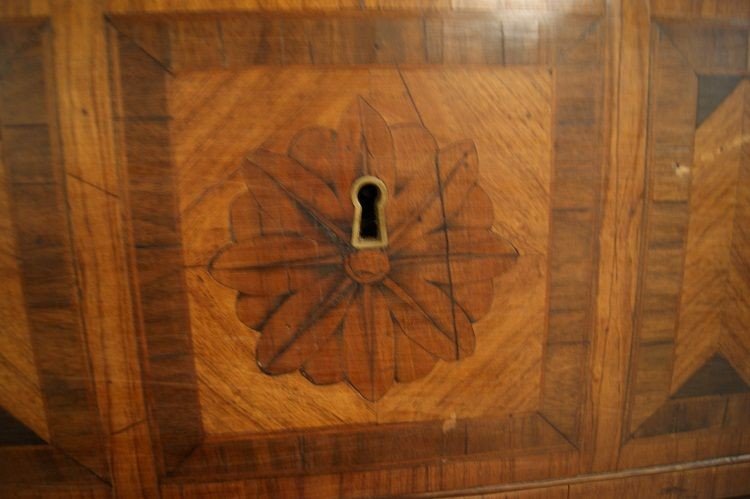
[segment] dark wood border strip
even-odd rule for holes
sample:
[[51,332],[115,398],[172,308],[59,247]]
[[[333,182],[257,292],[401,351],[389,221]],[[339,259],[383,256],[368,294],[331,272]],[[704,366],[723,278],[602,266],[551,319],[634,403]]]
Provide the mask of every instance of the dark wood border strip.
[[650,0],[651,15],[653,19],[673,19],[702,21],[711,20],[733,25],[744,24],[750,24],[750,3],[744,0],[723,0],[719,2],[712,0]]
[[0,448],[7,446],[38,445],[43,445],[47,443],[31,429],[2,407],[0,407]]
[[183,15],[114,16],[108,20],[115,29],[132,40],[169,72],[218,68],[234,69],[256,65],[424,65],[463,64],[498,65],[541,65],[554,66],[559,63],[558,55],[568,47],[578,43],[581,35],[598,17],[571,15],[523,16],[504,19],[491,14],[431,13],[402,13],[384,11],[376,14],[356,12],[329,14],[276,14],[272,15],[237,13],[229,16],[217,14]]
[[548,272],[548,325],[543,372],[541,412],[574,446],[578,445],[580,432],[579,428],[589,369],[589,349],[593,328],[595,301],[595,280],[598,274],[598,257],[597,236],[599,232],[601,177],[601,169],[606,153],[602,126],[604,86],[603,56],[604,24],[598,21],[588,27],[580,41],[559,54],[555,70],[554,161],[551,197]]
[[536,452],[561,453],[569,452],[571,448],[567,440],[541,416],[534,413],[511,417],[495,418],[491,417],[457,420],[452,428],[445,428],[443,421],[403,423],[356,427],[329,428],[318,430],[285,432],[276,434],[240,436],[233,440],[223,439],[207,440],[185,462],[180,468],[169,475],[171,479],[188,480],[215,476],[230,477],[234,476],[257,477],[338,472],[407,465],[411,463],[428,463],[488,456],[510,456],[525,455]]
[[198,446],[203,437],[195,369],[193,359],[188,302],[184,279],[181,240],[177,210],[169,137],[169,118],[166,105],[165,68],[128,38],[112,30],[110,40],[112,60],[112,88],[117,89],[113,107],[116,129],[124,149],[121,153],[124,197],[129,213],[130,240],[134,249],[131,271],[137,281],[134,305],[145,342],[145,367],[150,410],[164,462],[162,466],[167,470],[175,469],[187,455]]
[[[510,453],[514,455],[546,451],[567,453],[578,444],[577,420],[584,401],[585,370],[593,318],[591,312],[596,266],[591,263],[596,252],[600,170],[604,149],[601,126],[603,74],[602,60],[604,27],[595,17],[569,16],[554,23],[529,17],[502,22],[492,15],[397,15],[380,12],[377,17],[292,15],[172,16],[119,16],[111,19],[113,88],[120,88],[115,99],[116,121],[124,146],[125,194],[130,210],[135,278],[143,333],[152,413],[169,476],[185,480],[196,473],[222,476],[309,473],[416,462]],[[296,64],[344,65],[401,63],[419,65],[468,64],[514,64],[545,65],[556,68],[556,126],[560,127],[553,179],[558,186],[552,194],[552,218],[572,230],[551,236],[551,242],[564,260],[552,263],[553,291],[561,298],[570,285],[581,300],[570,306],[554,300],[552,326],[546,350],[543,414],[459,421],[454,433],[444,433],[441,422],[350,428],[331,428],[320,431],[248,436],[203,442],[185,291],[169,142],[165,79],[175,71],[214,68],[237,68],[255,65]],[[449,39],[457,51],[445,54],[443,40]],[[593,188],[579,200],[580,183]],[[368,451],[356,456],[347,453],[352,446]],[[354,43],[363,31],[369,43]],[[485,30],[471,29],[477,22],[490,26]],[[165,306],[160,297],[167,294],[174,298]],[[378,29],[388,34],[379,45]],[[401,40],[389,47],[384,40]],[[582,272],[576,267],[588,262]]]
[[[51,444],[101,477],[108,475],[104,440],[86,345],[67,209],[63,170],[58,154],[57,133],[49,71],[51,64],[51,32],[47,23],[0,24],[0,86],[3,114],[0,121],[3,140],[3,160],[8,181],[10,209],[13,220],[22,286],[34,355],[45,406]],[[12,463],[5,463],[9,469],[14,469]]]
[[[0,447],[0,487],[11,486],[35,486],[41,484],[52,486],[59,484],[78,485],[107,486],[98,476],[69,457],[62,452],[49,445],[38,445],[36,446],[24,446]],[[2,488],[0,488],[0,495],[2,495]]]
[[691,165],[693,160],[693,138],[697,92],[697,79],[688,63],[658,25],[652,29],[652,82],[650,100],[651,104],[647,152],[647,170],[648,192],[645,207],[645,234],[642,251],[643,257],[636,328],[636,339],[633,344],[635,362],[630,387],[632,400],[628,415],[627,434],[633,433],[646,416],[637,414],[638,398],[648,401],[668,398],[672,366],[672,359],[678,314],[679,296],[687,234],[689,181],[674,174],[673,164]]

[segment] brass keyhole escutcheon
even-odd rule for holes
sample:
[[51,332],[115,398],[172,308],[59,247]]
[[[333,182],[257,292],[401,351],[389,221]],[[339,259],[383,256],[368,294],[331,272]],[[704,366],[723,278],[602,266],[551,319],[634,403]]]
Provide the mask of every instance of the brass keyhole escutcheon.
[[352,228],[352,246],[358,249],[366,249],[383,248],[387,246],[387,232],[385,216],[385,205],[387,201],[387,190],[385,184],[375,176],[364,176],[357,179],[352,185],[351,195],[355,210]]

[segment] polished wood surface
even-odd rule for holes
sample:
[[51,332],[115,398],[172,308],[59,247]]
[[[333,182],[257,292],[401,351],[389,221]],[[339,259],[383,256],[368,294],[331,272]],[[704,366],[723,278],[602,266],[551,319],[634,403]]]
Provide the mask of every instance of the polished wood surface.
[[654,497],[735,497],[750,493],[750,179],[745,128],[750,92],[750,3],[743,0],[220,0],[6,0],[0,4],[0,320],[0,497]]

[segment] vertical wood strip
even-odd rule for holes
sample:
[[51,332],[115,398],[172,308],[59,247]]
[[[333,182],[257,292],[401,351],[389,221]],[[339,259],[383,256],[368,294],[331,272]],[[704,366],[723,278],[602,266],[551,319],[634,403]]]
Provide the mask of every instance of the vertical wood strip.
[[[2,281],[0,288],[0,323],[4,324],[0,337],[0,406],[26,425],[44,440],[49,441],[44,405],[38,377],[27,319],[19,266],[17,242],[15,236],[10,203],[10,181],[0,153],[0,274]],[[0,151],[9,148],[18,150],[22,149],[8,137],[8,132],[16,129],[4,127],[0,136]],[[5,42],[0,41],[0,47],[5,46],[12,32],[28,32],[1,25],[0,30],[4,34]],[[7,60],[10,50],[0,49],[0,64],[10,70],[14,64]],[[4,115],[8,114],[7,87],[0,91],[1,107]],[[46,135],[47,127],[41,125],[33,130],[42,129]],[[3,116],[3,121],[7,124],[11,116]],[[11,82],[6,79],[3,83],[4,88]],[[17,75],[12,80],[20,80]]]
[[54,92],[47,69],[51,62],[50,30],[45,28],[36,31],[22,46],[4,43],[3,50],[8,67],[23,69],[6,72],[2,78],[3,102],[15,101],[11,106],[15,114],[8,120],[3,114],[2,135],[13,139],[12,145],[4,144],[3,159],[9,186],[10,212],[14,221],[15,236],[24,298],[35,361],[45,404],[50,441],[102,478],[108,474],[95,390],[92,380],[81,310],[80,283],[76,277],[73,246],[66,206],[66,193],[62,176],[63,172],[56,142],[57,126],[53,109]]
[[158,489],[142,391],[137,339],[133,323],[121,218],[122,205],[119,196],[113,133],[104,18],[101,2],[94,0],[64,0],[51,3],[55,59],[54,70],[62,152],[65,168],[70,221],[81,289],[81,303],[101,413],[108,441],[109,465],[114,492],[119,497],[155,497]]
[[622,414],[625,397],[638,275],[643,206],[642,198],[645,186],[645,162],[649,36],[649,6],[646,0],[619,0],[609,3],[607,16],[608,32],[606,99],[611,111],[608,130],[610,152],[604,180],[603,213],[599,238],[600,256],[596,320],[592,348],[592,389],[589,409],[593,418],[584,420],[585,433],[584,451],[590,460],[589,466],[594,472],[617,467],[622,430]]
[[737,190],[742,159],[742,121],[747,84],[741,83],[701,125],[695,132],[695,160],[692,166],[689,202],[689,222],[685,232],[685,245],[684,258],[677,261],[677,275],[673,280],[676,285],[682,284],[679,294],[680,312],[676,337],[671,389],[675,390],[688,380],[716,351],[723,328],[723,320],[729,301],[728,281],[731,270],[731,247],[736,210]]
[[723,331],[720,345],[727,358],[746,379],[750,378],[750,339],[747,332],[750,327],[750,156],[750,147],[744,139],[750,131],[750,90],[746,81],[744,85],[743,118],[741,131],[742,143],[736,191],[734,223],[730,248],[730,267],[727,286],[727,299],[722,315],[722,325]]
[[596,233],[598,229],[599,213],[600,167],[604,155],[602,130],[603,58],[603,26],[596,23],[583,31],[578,41],[556,55],[554,131],[556,147],[551,192],[548,309],[549,320],[543,372],[541,414],[574,445],[578,443],[589,347],[591,339],[596,261]]
[[187,293],[184,280],[181,235],[177,213],[174,173],[170,155],[169,118],[166,103],[166,70],[160,63],[145,52],[129,38],[112,29],[113,73],[113,86],[117,89],[114,114],[122,147],[123,194],[126,198],[134,260],[132,269],[137,303],[136,312],[145,336],[147,369],[146,390],[150,397],[151,411],[166,470],[174,470],[201,441],[202,435],[196,376],[192,353]]
[[689,172],[693,163],[693,140],[698,80],[685,59],[659,27],[653,27],[652,32],[652,59],[647,160],[648,193],[645,208],[644,233],[638,303],[638,316],[631,360],[630,397],[627,418],[627,431],[632,432],[663,403],[669,394],[675,337],[678,321],[680,288],[688,226]]

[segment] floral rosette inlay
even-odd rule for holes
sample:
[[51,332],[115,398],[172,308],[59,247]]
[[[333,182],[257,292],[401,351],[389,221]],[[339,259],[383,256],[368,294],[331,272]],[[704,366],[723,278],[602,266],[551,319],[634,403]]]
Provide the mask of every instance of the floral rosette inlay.
[[[257,363],[265,373],[274,375],[299,370],[316,385],[346,381],[368,400],[379,400],[395,382],[408,382],[426,375],[439,359],[451,362],[471,355],[475,348],[474,323],[488,312],[493,298],[493,278],[515,263],[518,251],[491,230],[494,210],[490,199],[478,183],[478,156],[473,142],[465,139],[439,150],[433,136],[421,124],[390,125],[361,97],[343,115],[337,130],[319,127],[303,129],[293,138],[285,155],[259,148],[251,153],[240,168],[248,190],[233,201],[230,216],[233,241],[213,257],[208,270],[215,279],[238,292],[236,308],[240,321],[261,333],[256,350]],[[384,208],[388,244],[380,248],[355,248],[351,241],[355,207],[352,200],[352,186],[365,175],[379,179],[388,191]]]

